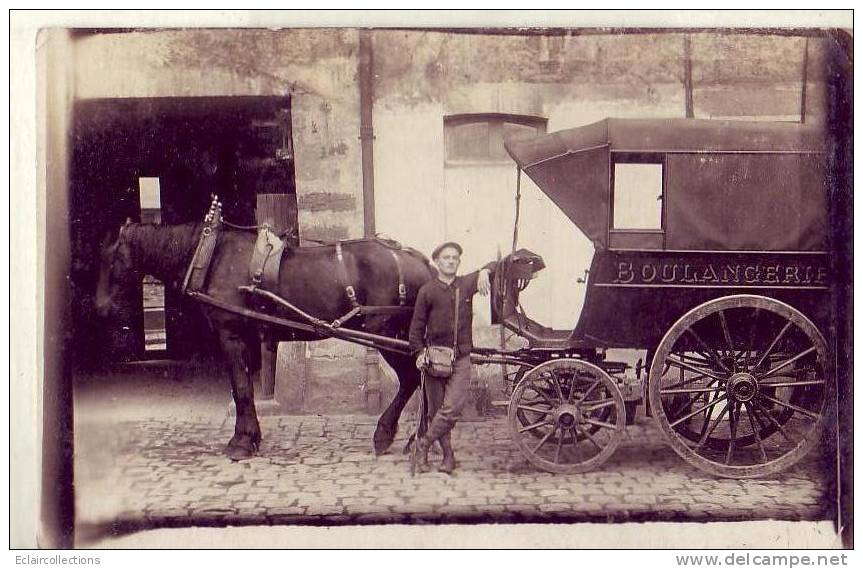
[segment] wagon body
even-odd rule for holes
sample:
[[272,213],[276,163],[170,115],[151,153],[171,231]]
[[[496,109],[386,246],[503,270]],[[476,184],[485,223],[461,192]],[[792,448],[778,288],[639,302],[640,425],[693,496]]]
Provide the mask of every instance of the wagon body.
[[618,365],[603,360],[606,347],[648,350],[637,372],[644,401],[674,451],[691,464],[718,476],[745,478],[765,476],[789,467],[819,444],[835,397],[835,379],[825,334],[832,328],[832,273],[828,225],[831,181],[828,139],[819,127],[799,124],[676,119],[656,120],[607,119],[594,124],[525,140],[507,141],[506,148],[519,167],[595,245],[583,308],[574,330],[551,330],[526,317],[516,297],[543,261],[525,256],[515,278],[505,277],[497,316],[506,327],[529,339],[528,354],[542,353],[544,360],[531,369],[523,368],[508,405],[512,436],[530,462],[553,472],[579,472],[601,466],[622,440],[625,420],[634,400]]
[[[756,294],[786,302],[803,312],[822,329],[829,327],[829,292],[831,281],[828,223],[829,184],[826,141],[823,132],[815,126],[786,123],[759,123],[682,119],[647,120],[607,119],[598,123],[525,140],[507,142],[507,150],[519,166],[594,244],[595,253],[590,267],[583,311],[569,341],[575,346],[653,348],[676,320],[688,310],[711,299],[737,293]],[[661,224],[649,229],[614,226],[615,183],[615,175],[622,164],[651,164],[661,171]]]

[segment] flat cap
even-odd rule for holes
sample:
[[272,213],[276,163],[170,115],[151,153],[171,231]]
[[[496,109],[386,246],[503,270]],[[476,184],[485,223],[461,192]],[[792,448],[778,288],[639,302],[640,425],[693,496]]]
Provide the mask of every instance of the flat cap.
[[432,260],[437,259],[444,248],[450,247],[456,249],[461,256],[463,252],[462,247],[457,243],[452,241],[448,241],[436,247],[432,253]]

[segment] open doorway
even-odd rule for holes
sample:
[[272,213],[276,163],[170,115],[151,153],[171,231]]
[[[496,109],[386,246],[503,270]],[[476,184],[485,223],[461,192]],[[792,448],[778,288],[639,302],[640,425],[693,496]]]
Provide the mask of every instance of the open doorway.
[[210,340],[197,306],[170,292],[146,275],[118,318],[106,323],[97,318],[92,306],[99,261],[99,245],[105,235],[115,234],[126,219],[138,222],[172,224],[202,221],[214,193],[220,196],[226,218],[237,224],[253,225],[257,194],[295,194],[290,97],[184,97],[172,98],[93,99],[76,102],[74,110],[71,213],[72,270],[73,354],[77,363],[155,359],[187,359],[194,354],[207,353]]

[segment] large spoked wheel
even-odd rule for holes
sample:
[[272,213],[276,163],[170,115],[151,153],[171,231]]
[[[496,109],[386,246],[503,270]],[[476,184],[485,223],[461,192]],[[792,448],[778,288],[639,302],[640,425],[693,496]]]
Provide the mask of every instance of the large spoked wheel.
[[562,359],[544,363],[530,370],[515,388],[509,407],[508,417],[512,438],[529,462],[540,469],[556,473],[580,473],[597,468],[611,456],[624,435],[626,417],[624,401],[619,389],[613,379],[599,367],[584,361],[572,359]]
[[711,474],[735,478],[753,478],[775,474],[794,464],[819,444],[834,391],[833,375],[824,338],[810,320],[796,309],[777,300],[751,295],[740,295],[710,301],[690,311],[675,323],[660,343],[652,364],[649,379],[649,399],[656,420],[674,450],[687,462]]

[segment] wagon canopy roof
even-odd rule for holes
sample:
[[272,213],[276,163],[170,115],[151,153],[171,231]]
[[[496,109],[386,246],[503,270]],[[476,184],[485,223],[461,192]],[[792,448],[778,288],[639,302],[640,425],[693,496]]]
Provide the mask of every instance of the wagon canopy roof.
[[592,124],[532,138],[508,141],[505,146],[511,156],[521,168],[529,168],[536,163],[561,157],[570,153],[588,150],[600,146],[607,146],[611,151],[630,152],[732,152],[736,151],[818,152],[825,151],[825,139],[823,129],[815,125],[802,125],[797,123],[686,119],[618,119],[610,118]]
[[599,247],[608,247],[613,224],[611,210],[613,169],[615,163],[650,159],[645,154],[663,155],[663,245],[669,249],[706,250],[823,250],[827,232],[827,173],[825,169],[827,142],[824,130],[818,125],[685,119],[607,119],[596,123],[529,139],[509,140],[505,146],[510,155],[539,188]]

